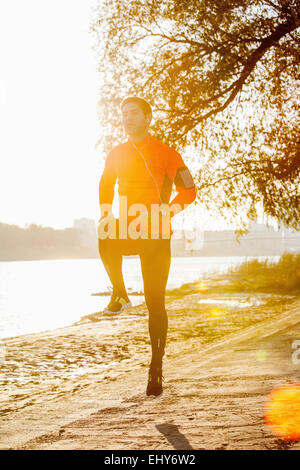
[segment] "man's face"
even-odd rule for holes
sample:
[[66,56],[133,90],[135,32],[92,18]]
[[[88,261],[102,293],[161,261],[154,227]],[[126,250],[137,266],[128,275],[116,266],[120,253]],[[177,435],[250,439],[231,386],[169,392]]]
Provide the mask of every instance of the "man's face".
[[148,130],[151,120],[151,115],[149,114],[145,115],[144,113],[138,104],[133,102],[129,102],[123,106],[122,111],[122,119],[123,125],[125,130],[128,135],[133,135],[137,136],[142,135]]

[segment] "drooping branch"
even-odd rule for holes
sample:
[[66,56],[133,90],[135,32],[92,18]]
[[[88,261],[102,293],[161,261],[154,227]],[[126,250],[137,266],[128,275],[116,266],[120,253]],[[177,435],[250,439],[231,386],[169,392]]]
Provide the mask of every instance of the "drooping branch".
[[[222,217],[223,200],[230,205],[230,213],[238,217],[242,212],[246,217],[255,214],[255,203],[259,203],[267,215],[288,226],[300,227],[299,201],[300,151],[297,141],[298,129],[298,108],[296,87],[298,83],[297,63],[299,63],[299,0],[225,0],[196,0],[170,0],[141,2],[137,0],[98,0],[105,3],[105,10],[99,7],[99,15],[107,33],[99,47],[105,63],[101,63],[104,83],[101,106],[106,149],[121,139],[120,122],[114,108],[125,93],[140,93],[151,103],[156,114],[152,129],[155,136],[182,153],[186,150],[193,163],[200,204],[211,200],[213,208],[221,207]],[[103,49],[108,51],[104,57]]]
[[173,133],[176,132],[177,136],[180,138],[184,137],[188,132],[199,124],[225,110],[234,99],[238,95],[246,81],[253,71],[258,63],[266,52],[272,47],[278,44],[280,39],[298,28],[297,22],[293,18],[288,21],[277,26],[277,28],[268,36],[261,40],[260,45],[251,54],[247,60],[238,78],[226,88],[218,93],[206,99],[201,98],[187,110],[165,109],[160,109],[161,111],[165,111],[171,114],[179,114],[183,116],[188,116],[198,107],[208,106],[221,98],[230,92],[229,98],[225,99],[224,103],[214,107],[205,113],[186,121],[180,132],[178,129],[174,129]]
[[262,40],[261,45],[251,54],[244,67],[239,78],[235,83],[234,89],[230,95],[224,103],[220,106],[197,118],[197,123],[198,123],[226,109],[229,104],[233,101],[236,96],[241,90],[247,79],[254,69],[258,62],[266,52],[269,49],[280,40],[284,36],[297,28],[297,23],[293,20],[289,21],[289,22],[279,25],[273,33],[269,36]]

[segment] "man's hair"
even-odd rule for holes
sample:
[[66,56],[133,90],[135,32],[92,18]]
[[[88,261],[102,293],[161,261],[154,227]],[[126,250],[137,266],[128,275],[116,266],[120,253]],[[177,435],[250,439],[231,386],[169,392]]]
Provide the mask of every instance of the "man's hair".
[[151,114],[152,116],[152,109],[150,104],[149,103],[149,102],[142,98],[137,96],[129,96],[123,100],[120,107],[121,107],[121,111],[123,109],[124,105],[126,105],[128,103],[134,103],[138,104],[141,109],[145,115],[147,114]]

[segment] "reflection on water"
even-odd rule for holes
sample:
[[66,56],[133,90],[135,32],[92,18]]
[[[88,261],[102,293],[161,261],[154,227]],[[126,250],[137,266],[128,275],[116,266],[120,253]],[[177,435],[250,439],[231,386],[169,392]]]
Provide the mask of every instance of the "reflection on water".
[[262,301],[256,297],[248,297],[244,299],[240,297],[231,297],[229,300],[228,298],[220,299],[221,298],[215,299],[210,298],[208,299],[201,299],[197,302],[200,304],[217,304],[228,307],[233,308],[244,308],[253,306],[257,306],[261,305]]
[[[98,292],[105,292],[109,290],[110,283],[100,259],[62,259],[60,260],[48,260],[26,261],[0,262],[0,338],[47,330],[65,326],[77,321],[83,316],[100,311],[108,304],[109,296],[96,296],[91,294]],[[167,288],[171,289],[180,286],[185,283],[203,279],[206,275],[213,273],[225,273],[228,268],[243,262],[245,257],[177,257],[172,259],[169,279]],[[129,292],[143,292],[143,286],[139,258],[124,257],[123,266],[124,279]],[[145,300],[142,295],[129,295],[133,305],[137,305]]]

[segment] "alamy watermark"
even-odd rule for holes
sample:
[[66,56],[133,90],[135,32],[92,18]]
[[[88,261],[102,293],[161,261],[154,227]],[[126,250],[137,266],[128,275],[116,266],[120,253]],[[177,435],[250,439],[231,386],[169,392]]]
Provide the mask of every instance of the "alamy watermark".
[[[182,205],[177,203],[170,205],[166,203],[158,204],[151,204],[150,208],[143,204],[138,203],[132,204],[128,207],[127,202],[127,196],[119,196],[119,207],[120,217],[118,221],[118,231],[117,228],[117,220],[112,214],[112,204],[101,204],[101,212],[103,215],[98,224],[98,239],[125,239],[129,238],[135,240],[140,239],[156,239],[160,238],[167,239],[171,237],[171,217],[185,209],[189,204]],[[183,236],[182,231],[174,234],[173,238],[180,238]]]

